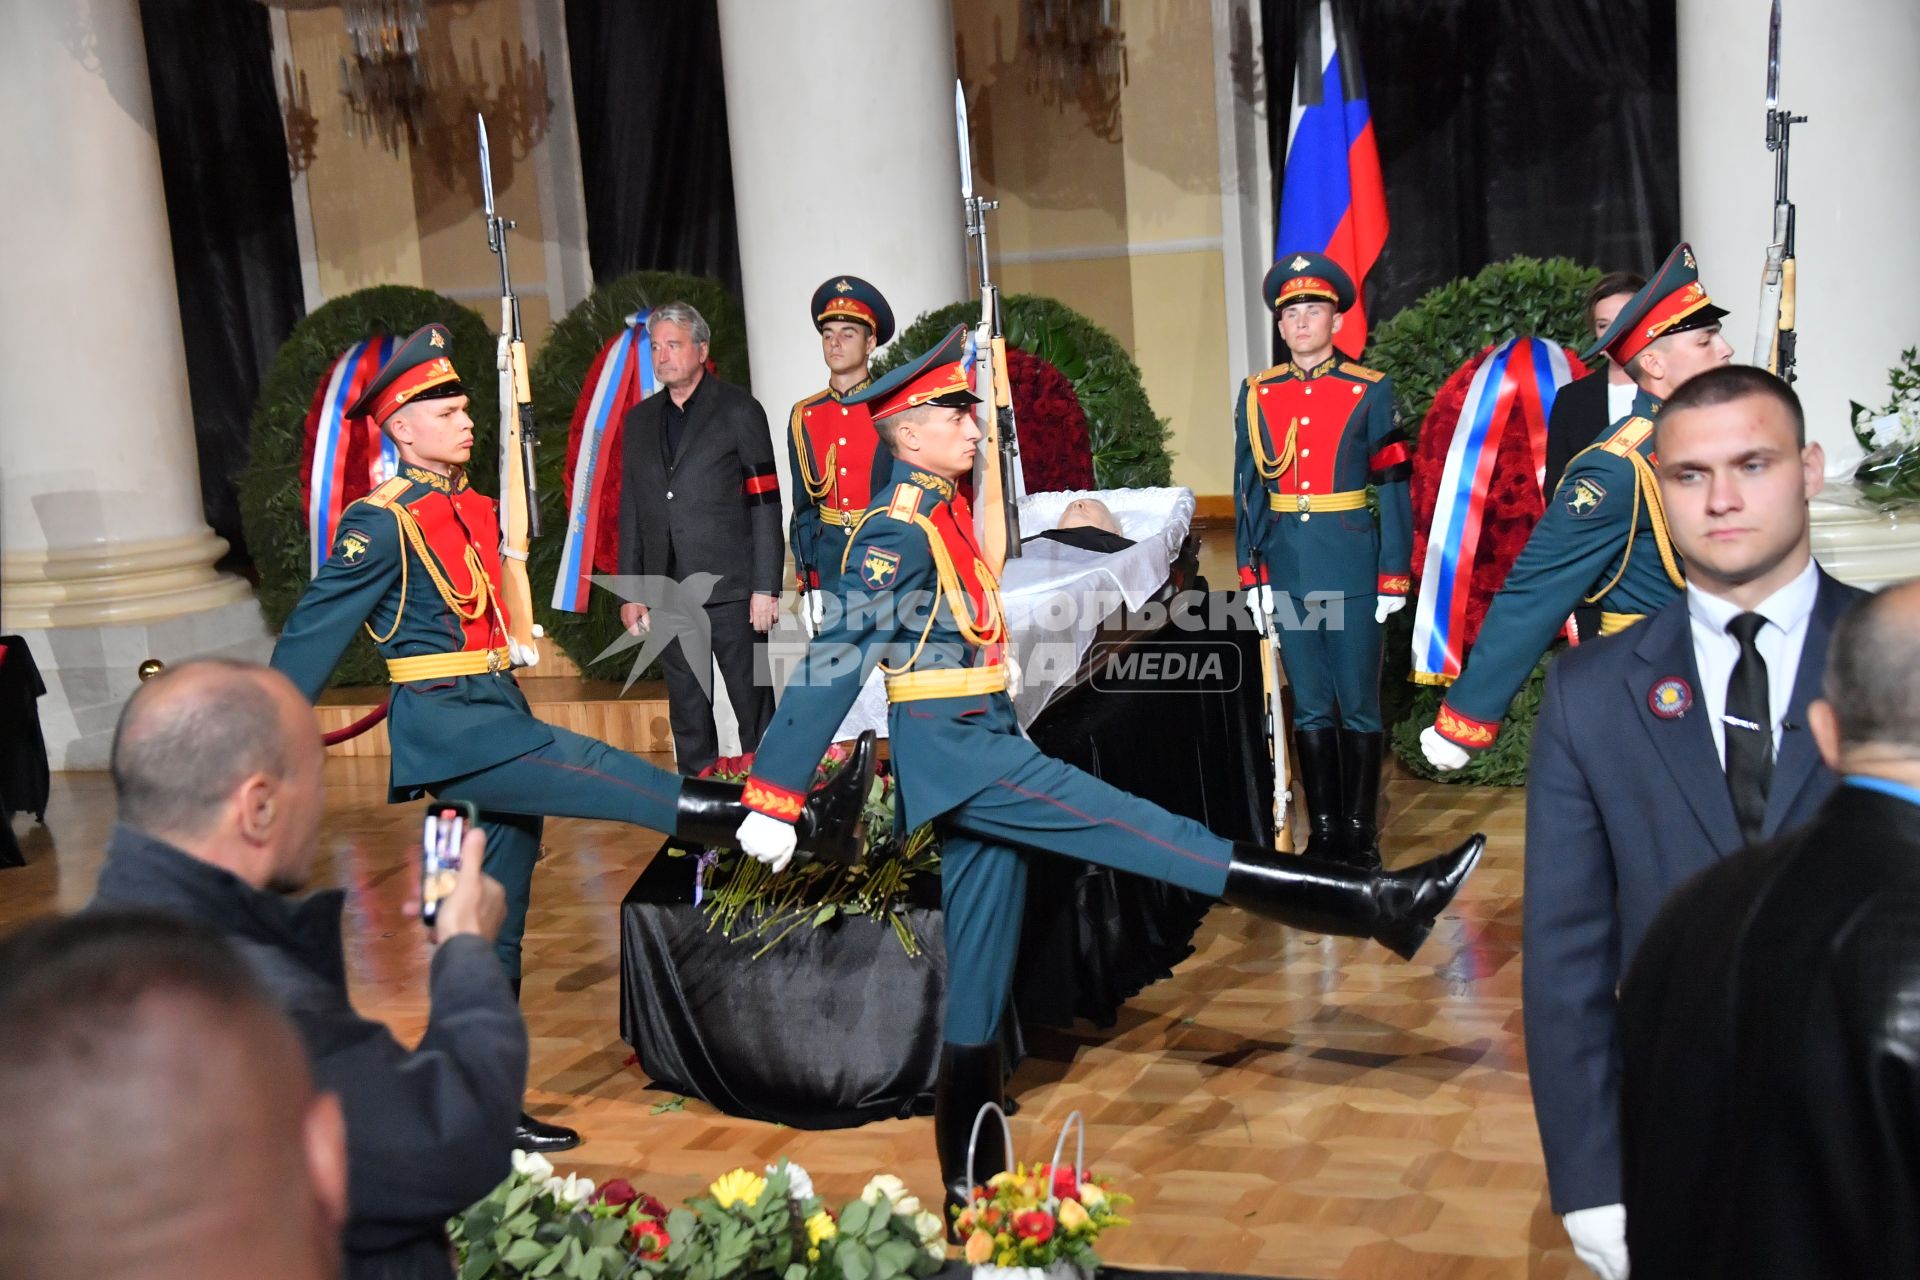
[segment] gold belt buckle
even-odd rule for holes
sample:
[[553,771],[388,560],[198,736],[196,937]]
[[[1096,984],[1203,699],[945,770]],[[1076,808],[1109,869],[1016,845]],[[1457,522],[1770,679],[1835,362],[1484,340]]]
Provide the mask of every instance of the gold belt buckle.
[[491,674],[498,673],[502,667],[501,657],[498,648],[488,650],[486,670]]

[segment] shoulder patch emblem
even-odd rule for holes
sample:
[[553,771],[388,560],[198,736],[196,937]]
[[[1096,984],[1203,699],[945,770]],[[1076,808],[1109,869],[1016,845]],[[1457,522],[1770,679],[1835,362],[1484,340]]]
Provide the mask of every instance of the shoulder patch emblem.
[[896,579],[901,557],[896,552],[870,547],[864,553],[860,566],[860,579],[869,589],[883,590],[891,586]]
[[369,538],[359,530],[348,530],[341,535],[334,549],[333,556],[348,566],[356,565],[362,562],[371,544]]
[[888,508],[888,514],[891,518],[904,522],[911,522],[916,514],[922,490],[916,487],[902,484],[896,489]]
[[1370,382],[1379,382],[1386,376],[1383,371],[1374,370],[1352,362],[1342,360],[1339,365],[1339,371],[1350,376],[1361,378]]
[[395,476],[376,488],[362,500],[372,506],[383,509],[391,507],[396,500],[412,486],[412,481],[403,476]]
[[1565,486],[1566,490],[1563,502],[1568,513],[1576,517],[1584,517],[1592,514],[1599,509],[1607,494],[1606,487],[1593,477],[1581,476]]

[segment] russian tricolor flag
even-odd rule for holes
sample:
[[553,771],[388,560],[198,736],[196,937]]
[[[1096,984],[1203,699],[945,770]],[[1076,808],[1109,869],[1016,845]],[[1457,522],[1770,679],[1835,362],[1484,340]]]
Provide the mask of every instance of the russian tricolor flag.
[[1337,348],[1356,359],[1367,341],[1364,280],[1382,250],[1389,226],[1381,170],[1353,31],[1334,0],[1303,0],[1298,26],[1298,42],[1290,123],[1278,219],[1275,258],[1302,251],[1322,252],[1348,271],[1360,295],[1335,338]]

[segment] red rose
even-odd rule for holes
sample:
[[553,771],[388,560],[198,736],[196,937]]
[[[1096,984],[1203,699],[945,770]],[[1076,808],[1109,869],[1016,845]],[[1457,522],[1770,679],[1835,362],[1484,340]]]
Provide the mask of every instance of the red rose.
[[1036,1173],[1043,1177],[1051,1176],[1052,1194],[1057,1199],[1079,1198],[1079,1183],[1072,1167],[1051,1168],[1044,1163],[1036,1167]]
[[1052,1237],[1055,1225],[1054,1218],[1044,1210],[1027,1210],[1014,1216],[1013,1223],[1015,1232],[1021,1237],[1035,1243],[1045,1243]]
[[662,1257],[671,1243],[671,1239],[661,1222],[651,1218],[642,1218],[631,1227],[628,1233],[632,1248],[639,1257],[646,1260],[655,1260]]
[[668,1216],[668,1210],[665,1205],[649,1194],[642,1193],[634,1207],[644,1216],[662,1221]]
[[622,1209],[633,1203],[638,1197],[637,1191],[626,1179],[614,1179],[601,1186],[592,1199],[618,1209]]

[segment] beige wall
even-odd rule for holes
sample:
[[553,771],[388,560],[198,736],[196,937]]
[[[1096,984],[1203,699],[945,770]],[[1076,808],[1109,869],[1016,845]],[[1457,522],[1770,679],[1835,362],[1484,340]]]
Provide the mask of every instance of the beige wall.
[[[377,284],[409,284],[443,292],[465,301],[494,325],[498,325],[498,266],[487,246],[474,123],[468,118],[450,121],[421,139],[417,151],[403,139],[397,156],[374,137],[348,137],[339,65],[350,46],[338,8],[287,11],[287,41],[296,74],[305,75],[319,128],[317,153],[305,183],[315,269],[323,300]],[[509,240],[509,252],[527,336],[536,346],[550,327],[538,173],[494,121],[491,146],[498,210],[518,223]],[[499,77],[501,44],[518,49],[523,42],[522,0],[476,0],[468,5],[431,7],[425,45],[440,57],[457,51],[462,67],[482,66],[489,77]],[[549,82],[565,73],[549,59]]]
[[1175,481],[1205,495],[1231,492],[1231,387],[1241,370],[1228,369],[1222,272],[1219,163],[1214,105],[1214,65],[1208,6],[1195,0],[1130,0],[1124,7],[1128,77],[1121,99],[1122,142],[1097,137],[1078,110],[1049,108],[1029,86],[1032,71],[1019,50],[1019,0],[953,0],[961,70],[976,114],[977,165],[987,194],[1002,202],[993,222],[994,254],[1004,288],[1054,296],[1110,329],[1139,362],[1149,399],[1171,426]]

